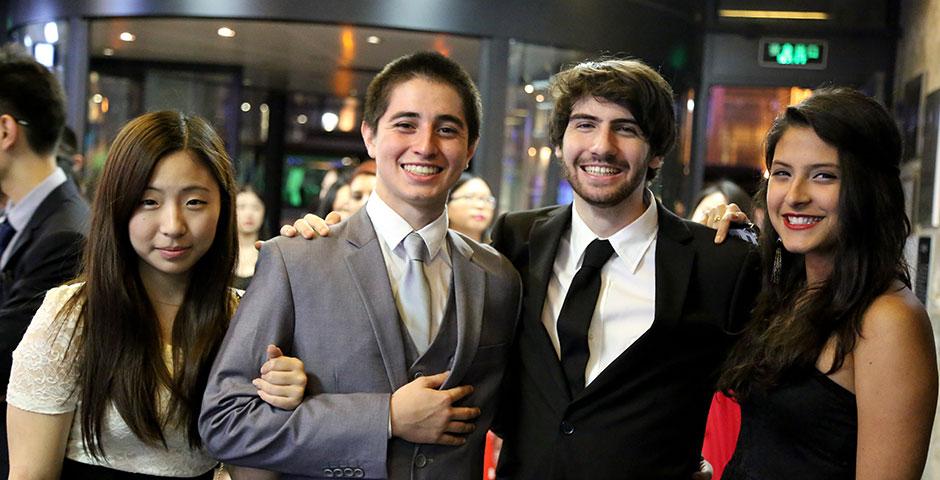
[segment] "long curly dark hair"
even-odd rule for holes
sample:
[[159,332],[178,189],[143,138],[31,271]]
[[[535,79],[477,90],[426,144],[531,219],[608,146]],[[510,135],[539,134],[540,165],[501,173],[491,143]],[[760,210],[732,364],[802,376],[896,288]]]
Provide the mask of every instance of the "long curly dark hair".
[[[890,289],[897,280],[910,287],[910,278],[902,250],[912,228],[905,212],[899,165],[902,149],[901,136],[891,116],[881,104],[857,91],[846,88],[823,88],[798,105],[788,107],[775,121],[766,138],[765,163],[770,170],[778,140],[791,127],[809,127],[823,140],[837,150],[841,174],[838,204],[838,235],[834,255],[834,268],[829,278],[820,284],[807,285],[803,256],[787,252],[779,243],[779,236],[767,218],[764,223],[761,244],[763,271],[762,290],[757,302],[753,321],[731,353],[718,386],[726,393],[742,399],[757,390],[770,388],[795,369],[813,367],[830,338],[835,340],[835,359],[826,374],[840,369],[847,355],[853,351],[861,331],[863,315],[875,299]],[[774,275],[774,258],[779,249],[781,261],[779,271]]]

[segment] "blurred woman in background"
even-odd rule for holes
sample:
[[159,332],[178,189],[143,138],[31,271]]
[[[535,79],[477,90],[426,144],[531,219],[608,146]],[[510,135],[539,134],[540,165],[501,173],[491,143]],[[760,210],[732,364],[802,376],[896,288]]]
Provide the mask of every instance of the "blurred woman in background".
[[232,286],[238,289],[243,290],[247,289],[255,270],[255,265],[258,258],[258,251],[255,247],[255,242],[260,239],[264,221],[265,207],[263,201],[256,191],[249,185],[245,185],[240,188],[236,197],[236,219],[238,235],[238,261]]
[[486,234],[494,218],[496,202],[488,185],[482,178],[469,173],[463,173],[451,191],[447,205],[448,220],[450,228],[462,233],[479,242],[487,241]]

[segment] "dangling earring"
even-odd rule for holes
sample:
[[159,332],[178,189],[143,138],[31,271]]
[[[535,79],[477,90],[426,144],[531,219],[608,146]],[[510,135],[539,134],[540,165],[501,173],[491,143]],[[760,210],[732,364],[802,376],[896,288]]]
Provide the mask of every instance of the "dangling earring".
[[782,242],[779,237],[776,242],[776,246],[774,256],[774,260],[771,275],[771,280],[773,284],[779,284],[780,280],[780,276],[782,267]]

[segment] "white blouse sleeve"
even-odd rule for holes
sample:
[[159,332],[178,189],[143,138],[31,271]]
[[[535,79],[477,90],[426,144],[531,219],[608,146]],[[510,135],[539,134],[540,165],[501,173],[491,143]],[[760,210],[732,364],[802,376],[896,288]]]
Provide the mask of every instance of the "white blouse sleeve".
[[59,311],[78,290],[80,283],[55,288],[48,291],[41,306],[33,318],[23,338],[14,352],[10,380],[7,391],[7,402],[15,407],[31,412],[47,414],[60,414],[75,410],[79,394],[76,387],[79,369],[75,366],[76,351],[82,339],[73,337],[78,323],[78,313],[71,314],[63,323],[56,320]]

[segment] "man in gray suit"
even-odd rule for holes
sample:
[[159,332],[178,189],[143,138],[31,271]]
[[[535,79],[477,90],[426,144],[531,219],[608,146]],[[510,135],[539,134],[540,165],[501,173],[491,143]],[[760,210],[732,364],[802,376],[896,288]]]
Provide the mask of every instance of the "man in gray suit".
[[[479,133],[480,97],[468,75],[455,62],[435,53],[419,53],[392,61],[369,85],[361,131],[370,155],[377,161],[377,186],[367,205],[320,242],[279,238],[262,246],[255,277],[234,318],[210,374],[199,425],[207,449],[225,462],[284,472],[283,478],[481,478],[483,448],[521,301],[520,279],[510,263],[494,251],[447,229],[446,196],[474,152]],[[270,343],[303,360],[308,378],[306,398],[294,412],[277,409],[261,401],[251,383]]]

